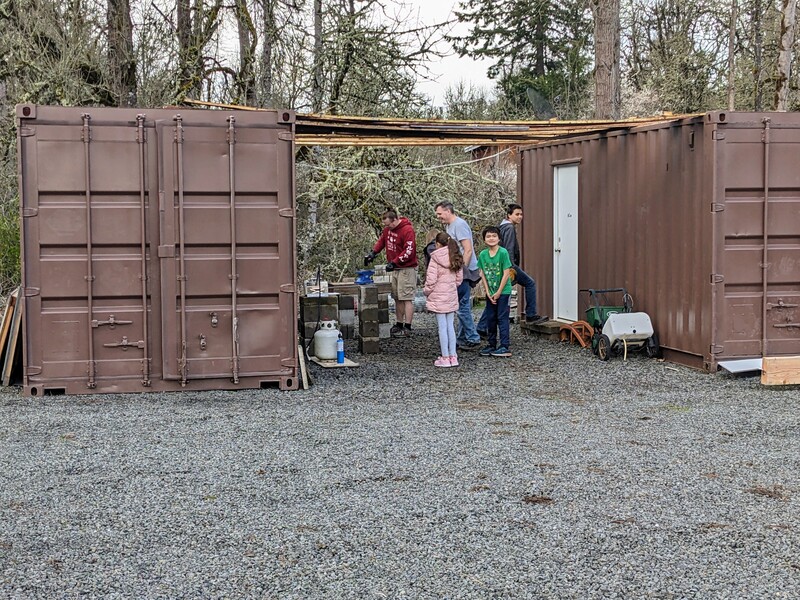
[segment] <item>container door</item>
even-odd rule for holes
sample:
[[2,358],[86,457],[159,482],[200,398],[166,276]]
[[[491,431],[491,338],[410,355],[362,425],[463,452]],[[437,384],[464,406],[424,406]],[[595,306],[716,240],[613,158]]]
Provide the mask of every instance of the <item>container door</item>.
[[796,164],[800,151],[796,129],[784,128],[765,131],[762,127],[730,128],[725,131],[724,148],[724,204],[718,205],[716,215],[724,241],[721,273],[715,277],[723,287],[723,328],[719,351],[720,357],[736,357],[800,355],[800,175]]
[[74,390],[101,388],[122,380],[141,380],[131,386],[149,386],[148,310],[149,298],[145,284],[148,274],[149,235],[144,225],[150,197],[145,187],[146,151],[143,122],[95,125],[91,112],[70,120],[59,122],[35,121],[21,138],[20,154],[23,166],[24,266],[27,353],[26,366],[31,394],[40,393],[40,386],[50,381],[82,381]]
[[280,373],[283,367],[282,357],[294,356],[294,327],[288,321],[293,314],[294,265],[292,189],[292,138],[269,126],[238,127],[234,117],[217,123],[176,121],[159,125],[162,171],[162,245],[158,248],[162,271],[163,367],[165,378],[180,380],[229,377],[235,383],[244,376]]
[[561,320],[578,321],[578,165],[573,165],[554,167],[554,301],[554,317]]

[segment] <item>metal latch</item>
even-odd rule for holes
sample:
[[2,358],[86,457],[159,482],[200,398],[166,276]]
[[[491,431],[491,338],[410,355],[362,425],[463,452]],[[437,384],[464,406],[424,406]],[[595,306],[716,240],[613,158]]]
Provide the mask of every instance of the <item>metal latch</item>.
[[211,327],[215,329],[218,325],[218,316],[216,312],[210,312],[209,315],[211,318]]
[[780,324],[774,324],[773,327],[778,328],[800,328],[800,323],[784,323]]
[[144,341],[140,340],[136,342],[130,342],[125,335],[120,342],[108,343],[103,345],[110,348],[115,347],[126,350],[131,347],[142,349],[144,348]]
[[779,300],[777,304],[768,303],[767,306],[767,310],[770,310],[774,308],[794,308],[798,307],[798,304],[792,304],[784,303],[782,299],[780,300]]
[[200,334],[199,337],[199,342],[200,350],[202,351],[206,351],[207,347],[206,335]]
[[711,274],[710,275],[710,283],[713,284],[722,283],[724,280],[724,276],[720,274],[717,274],[713,273]]
[[114,329],[116,325],[124,325],[131,324],[133,321],[120,320],[116,320],[114,315],[112,313],[107,321],[103,321],[93,320],[91,323],[92,328],[96,328],[100,326],[108,325],[110,329]]

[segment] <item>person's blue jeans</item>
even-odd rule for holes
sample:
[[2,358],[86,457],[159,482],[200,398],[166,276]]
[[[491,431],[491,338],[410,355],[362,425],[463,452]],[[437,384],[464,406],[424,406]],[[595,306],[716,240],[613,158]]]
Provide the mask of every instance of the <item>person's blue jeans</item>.
[[509,305],[510,299],[510,294],[501,294],[494,304],[488,298],[485,312],[487,316],[487,342],[490,347],[497,347],[498,333],[499,328],[500,347],[510,348],[510,334],[509,317],[510,309]]
[[[525,316],[530,318],[537,316],[537,290],[536,281],[518,267],[520,266],[512,265],[516,272],[516,283],[524,288],[525,292]],[[488,317],[485,308],[477,325],[477,331],[484,332],[488,331]]]
[[458,286],[457,290],[459,302],[458,317],[460,326],[457,337],[457,344],[464,344],[465,342],[476,343],[480,343],[480,337],[477,333],[474,322],[471,307],[471,289],[470,282],[466,280]]

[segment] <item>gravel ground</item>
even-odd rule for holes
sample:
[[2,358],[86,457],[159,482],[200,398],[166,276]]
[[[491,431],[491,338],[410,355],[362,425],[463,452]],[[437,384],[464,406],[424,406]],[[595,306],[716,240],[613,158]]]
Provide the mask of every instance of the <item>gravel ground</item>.
[[360,369],[328,370],[312,367],[315,384],[309,391],[281,392],[275,390],[22,399],[13,389],[0,394],[0,598],[763,598],[800,598],[800,394],[797,389],[763,388],[757,378],[711,376],[642,357],[603,363],[577,348],[523,336],[512,326],[513,359],[463,355],[460,369],[434,369],[438,346],[433,321],[423,316],[411,339],[384,341],[382,356],[359,357]]

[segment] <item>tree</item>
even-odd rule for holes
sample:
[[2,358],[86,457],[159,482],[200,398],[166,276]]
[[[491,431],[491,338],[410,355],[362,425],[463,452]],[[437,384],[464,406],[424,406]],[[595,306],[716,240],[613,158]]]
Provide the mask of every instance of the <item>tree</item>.
[[778,63],[777,68],[775,101],[776,111],[786,111],[788,106],[789,86],[791,71],[791,64],[796,22],[796,12],[797,0],[781,0],[782,5]]
[[133,40],[133,28],[130,11],[131,9],[129,0],[107,0],[108,59],[112,80],[112,91],[120,106],[135,106],[137,102],[137,86],[136,65]]
[[590,4],[593,12],[594,24],[595,68],[594,72],[595,92],[595,105],[594,116],[598,119],[618,119],[620,115],[620,0],[591,0]]
[[557,113],[563,117],[574,117],[582,114],[588,98],[588,91],[591,43],[589,22],[586,3],[578,0],[462,0],[456,13],[458,20],[470,24],[470,32],[465,36],[450,38],[459,53],[476,58],[488,58],[494,61],[488,72],[490,77],[497,80],[504,98],[504,103],[509,117],[531,117],[546,118]]

